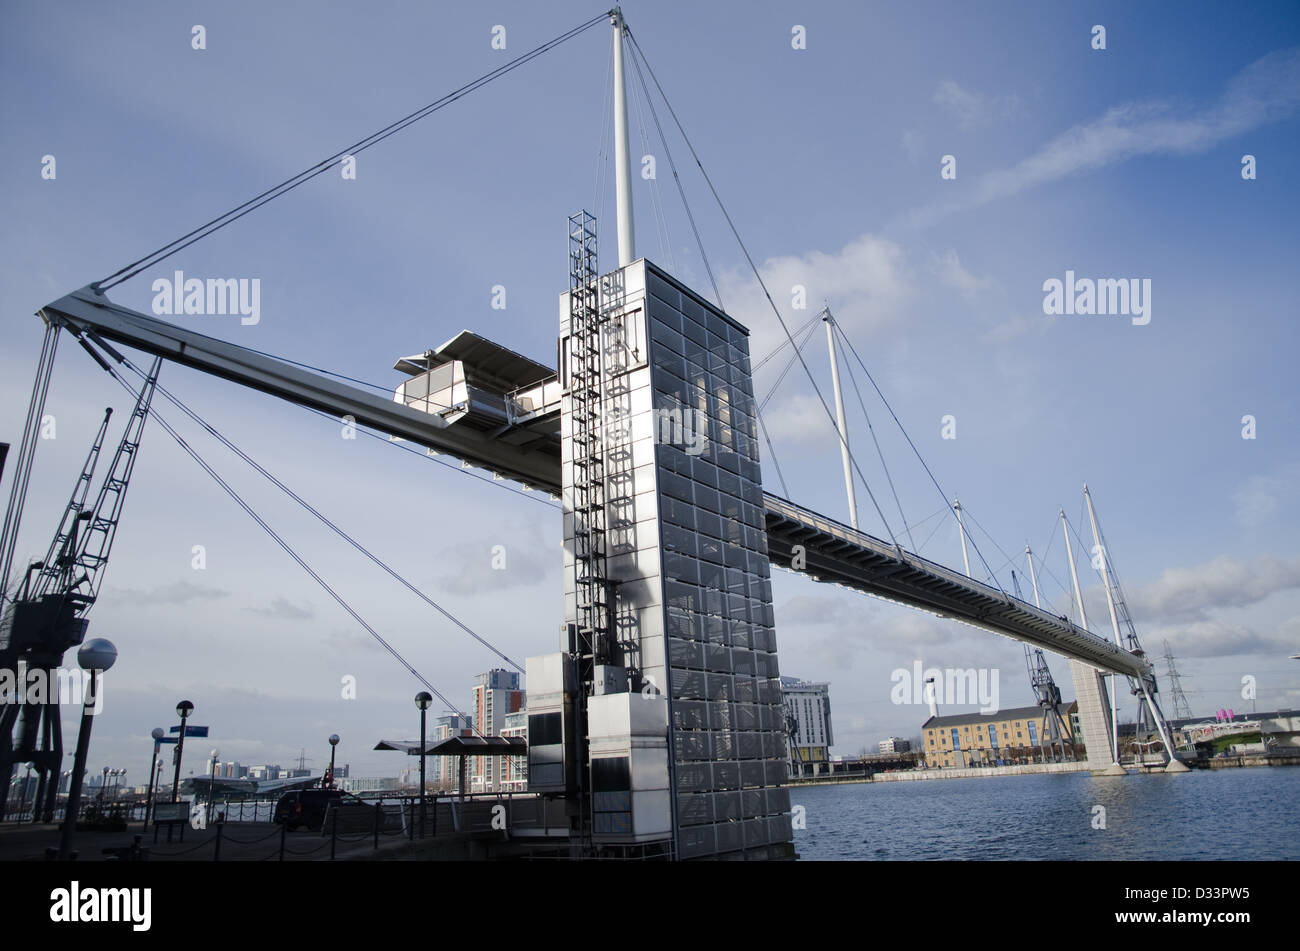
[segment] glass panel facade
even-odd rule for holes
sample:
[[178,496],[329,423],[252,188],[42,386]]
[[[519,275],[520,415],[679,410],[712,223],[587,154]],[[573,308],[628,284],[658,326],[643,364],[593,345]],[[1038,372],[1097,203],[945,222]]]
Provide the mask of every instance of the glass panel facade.
[[774,784],[785,774],[783,723],[775,639],[770,632],[771,602],[770,571],[761,511],[761,480],[746,332],[705,303],[656,273],[651,265],[646,274],[653,402],[661,414],[682,425],[667,438],[664,426],[654,447],[666,520],[682,530],[662,533],[665,582],[673,581],[671,602],[666,598],[669,625],[687,639],[669,657],[669,687],[673,708],[674,756],[679,769],[707,757],[715,764],[708,781],[692,773],[691,791],[678,788],[678,825],[691,827],[691,835],[678,839],[681,856],[789,840],[783,822],[754,822],[740,834],[745,821],[788,814],[788,793]]
[[[620,645],[618,661],[633,671],[633,690],[648,685],[669,697],[672,788],[678,856],[687,858],[792,841],[786,777],[784,719],[776,649],[755,412],[746,330],[645,261],[615,272],[622,286],[606,289],[614,313],[637,313],[637,336],[612,357],[621,367],[605,384],[612,402],[625,401],[628,439],[620,446],[634,462],[608,477],[609,522],[624,544],[609,553],[609,578],[615,582]],[[572,526],[566,522],[566,617],[573,621]],[[569,432],[565,429],[566,492],[569,496]],[[620,395],[647,392],[644,406]],[[562,308],[562,337],[567,331],[567,303]],[[623,496],[636,498],[635,504],[619,507]]]

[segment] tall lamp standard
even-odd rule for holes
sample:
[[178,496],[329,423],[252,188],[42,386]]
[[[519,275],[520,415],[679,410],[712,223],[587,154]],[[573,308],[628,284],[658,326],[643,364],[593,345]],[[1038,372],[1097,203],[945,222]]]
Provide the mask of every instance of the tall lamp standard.
[[160,795],[165,766],[165,759],[159,754],[154,764],[154,778],[153,795],[149,806],[151,818],[156,815],[156,806]]
[[217,768],[217,762],[219,755],[219,750],[214,747],[211,751],[211,762],[210,783],[208,791],[208,805],[209,819],[215,819],[215,815],[213,812],[213,804],[215,800],[215,776]]
[[186,730],[186,722],[194,708],[193,703],[187,700],[183,700],[176,706],[176,711],[180,718],[180,732],[175,753],[175,762],[173,788],[171,802],[178,802],[178,790],[184,741]]
[[67,860],[70,856],[86,765],[91,729],[100,683],[100,675],[111,668],[115,662],[117,655],[116,647],[106,638],[94,638],[83,645],[78,652],[78,663],[82,668],[91,672],[91,689],[83,704],[83,714],[75,753],[58,854],[59,860]]
[[415,696],[415,703],[420,712],[420,761],[419,765],[420,779],[419,799],[420,803],[420,835],[422,839],[425,834],[425,786],[426,755],[425,744],[427,711],[432,702],[432,695],[426,691],[422,691]]
[[165,735],[165,731],[161,728],[154,728],[151,733],[154,743],[149,774],[148,794],[145,806],[144,829],[147,832],[153,804],[155,789],[155,780],[158,770],[159,753],[161,742]]
[[340,737],[336,734],[332,734],[328,739],[331,749],[331,756],[328,776],[329,780],[328,784],[329,788],[333,788],[335,784],[334,782],[335,770],[335,754],[337,745],[340,741]]

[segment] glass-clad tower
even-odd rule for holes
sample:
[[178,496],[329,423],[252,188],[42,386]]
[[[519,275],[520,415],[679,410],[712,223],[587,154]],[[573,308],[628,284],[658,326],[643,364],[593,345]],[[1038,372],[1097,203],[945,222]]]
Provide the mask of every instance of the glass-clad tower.
[[[598,525],[613,637],[599,663],[619,672],[617,677],[597,676],[597,691],[667,698],[667,755],[659,765],[638,771],[635,749],[650,742],[629,741],[633,766],[593,770],[598,809],[624,810],[640,785],[667,789],[661,800],[672,813],[663,817],[679,859],[716,856],[781,857],[792,854],[782,709],[747,329],[648,261],[638,260],[600,279],[602,373],[599,412],[603,451],[596,517],[581,515],[592,490],[573,483],[591,477],[592,467],[574,464],[590,444],[589,425],[574,418],[592,408],[574,395],[570,295],[562,297],[560,347],[565,516],[566,620],[571,626],[583,611],[587,559],[575,568],[575,524],[579,551],[591,552],[592,524]],[[641,828],[642,819],[616,812],[597,819],[597,830]],[[592,744],[592,763],[611,749]]]

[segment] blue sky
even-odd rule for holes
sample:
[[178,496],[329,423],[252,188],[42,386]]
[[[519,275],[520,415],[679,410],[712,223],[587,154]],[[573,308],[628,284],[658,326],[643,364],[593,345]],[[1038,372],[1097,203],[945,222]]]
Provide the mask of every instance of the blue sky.
[[[828,301],[939,481],[1009,554],[1047,548],[1061,505],[1075,524],[1088,481],[1148,652],[1172,643],[1194,711],[1242,708],[1241,677],[1257,677],[1260,709],[1296,705],[1300,602],[1295,298],[1300,162],[1300,18],[1292,4],[1071,5],[629,3],[624,12],[792,329]],[[41,335],[36,308],[123,265],[328,154],[599,12],[577,4],[374,4],[326,9],[314,4],[134,4],[126,8],[8,4],[0,37],[3,334],[0,338],[0,440],[17,444]],[[558,295],[566,283],[565,217],[585,206],[600,217],[606,268],[615,258],[605,119],[610,32],[602,25],[361,155],[355,182],[329,173],[112,291],[114,301],[148,312],[155,276],[259,277],[262,320],[178,317],[183,326],[391,387],[393,360],[471,329],[553,365]],[[249,522],[156,426],[149,430],[92,630],[120,647],[91,756],[144,781],[149,729],[170,724],[176,699],[193,699],[224,759],[288,763],[303,746],[321,767],[333,731],[354,771],[391,775],[400,765],[373,742],[415,731],[414,681]],[[180,367],[164,368],[163,382],[253,455],[514,658],[552,650],[560,617],[560,524],[555,509],[372,440],[344,441],[333,422]],[[831,682],[838,753],[917,730],[925,711],[889,702],[890,671],[913,664],[1000,669],[1004,706],[1031,700],[1018,644],[780,573],[774,589],[782,672]],[[467,708],[473,676],[496,660],[283,502],[231,457],[196,439],[218,468],[442,691]],[[43,551],[105,404],[126,410],[120,389],[65,340],[48,406],[58,434],[40,446],[18,559]],[[846,511],[835,436],[796,367],[765,412],[792,497],[841,519]],[[668,137],[728,311],[752,328],[755,357],[783,338],[679,137]],[[645,117],[669,234],[666,248],[655,231],[650,183],[636,178],[638,250],[704,293],[711,290],[650,117]],[[1078,276],[1151,280],[1152,321],[1044,315],[1043,281]],[[866,402],[909,524],[944,504],[875,398]],[[860,464],[896,532],[900,523],[850,389],[850,429]],[[960,567],[957,529],[949,521],[925,545],[924,555]],[[1102,589],[1087,572],[1091,626],[1108,634]],[[829,369],[820,331],[806,353],[825,392]],[[1068,581],[1059,535],[1047,557],[1055,578]],[[989,564],[1010,584],[996,545],[976,535]],[[860,487],[862,527],[885,533]],[[806,285],[810,311],[790,309],[793,284]],[[358,700],[340,700],[340,677],[357,676]],[[489,569],[495,544],[507,545],[507,571]],[[1045,595],[1064,612],[1064,592],[1044,577]],[[192,25],[206,26],[207,50],[191,49]],[[1242,180],[1242,155],[1256,156],[1258,178]],[[940,179],[942,156],[956,157],[957,179]],[[191,569],[193,545],[206,546],[207,570]],[[958,438],[940,439],[940,418],[952,414]],[[1106,26],[1106,50],[1091,49],[1093,25]],[[493,285],[507,288],[506,310],[490,307]],[[1257,439],[1241,439],[1243,415],[1256,417]],[[507,50],[491,49],[496,24],[506,26]],[[794,25],[806,27],[807,49],[791,48]],[[57,158],[55,180],[40,177],[45,154]],[[766,393],[780,359],[755,384]]]

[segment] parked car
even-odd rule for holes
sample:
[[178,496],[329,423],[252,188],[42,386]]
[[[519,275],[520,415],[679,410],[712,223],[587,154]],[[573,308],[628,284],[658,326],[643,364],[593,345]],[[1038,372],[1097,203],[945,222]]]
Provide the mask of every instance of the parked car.
[[347,820],[349,826],[355,826],[360,821],[373,821],[374,806],[353,795],[334,789],[317,789],[294,790],[285,794],[277,803],[274,814],[274,822],[285,824],[290,831],[302,827],[313,830],[321,830],[329,810],[335,806],[339,809],[340,822]]

